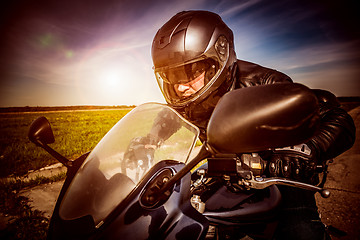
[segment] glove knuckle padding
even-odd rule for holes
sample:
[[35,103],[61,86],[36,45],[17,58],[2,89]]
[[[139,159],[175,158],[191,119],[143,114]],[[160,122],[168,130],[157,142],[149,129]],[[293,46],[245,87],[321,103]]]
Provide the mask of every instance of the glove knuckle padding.
[[309,182],[316,172],[315,170],[317,164],[315,156],[311,152],[310,148],[304,144],[301,145],[277,149],[273,153],[269,162],[269,168],[268,166],[270,176],[283,177],[302,181]]

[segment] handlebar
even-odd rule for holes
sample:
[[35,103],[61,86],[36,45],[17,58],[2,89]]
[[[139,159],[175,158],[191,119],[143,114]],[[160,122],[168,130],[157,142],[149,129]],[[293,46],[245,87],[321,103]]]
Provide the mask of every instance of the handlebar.
[[313,185],[284,178],[274,177],[256,177],[261,175],[266,168],[264,161],[259,155],[254,153],[252,154],[242,154],[240,158],[235,154],[219,154],[215,157],[207,158],[208,165],[206,173],[202,173],[208,177],[220,177],[222,176],[231,181],[231,179],[235,180],[238,184],[242,185],[246,188],[263,189],[273,185],[285,185],[312,191],[320,193],[323,198],[328,198],[330,195],[330,191],[319,186],[315,186]]

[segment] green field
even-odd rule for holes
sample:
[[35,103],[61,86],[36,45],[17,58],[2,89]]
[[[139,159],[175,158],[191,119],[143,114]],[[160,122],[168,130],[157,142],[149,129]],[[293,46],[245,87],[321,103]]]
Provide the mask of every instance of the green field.
[[[5,177],[11,175],[19,176],[24,174],[31,170],[35,170],[40,168],[58,162],[46,152],[29,141],[27,137],[27,132],[32,121],[40,116],[44,116],[48,118],[52,126],[56,140],[52,147],[67,158],[74,159],[86,152],[90,151],[112,126],[134,107],[112,107],[112,109],[96,109],[92,106],[85,106],[78,110],[73,110],[78,107],[68,107],[58,108],[50,107],[46,108],[36,107],[31,108],[27,107],[23,108],[2,108],[0,112],[0,177]],[[346,98],[340,99],[344,109],[348,111],[360,105],[360,98]],[[22,112],[24,111],[33,111],[31,112]]]
[[61,154],[70,159],[74,159],[86,152],[90,151],[105,134],[114,124],[129,112],[133,108],[125,108],[123,109],[101,110],[56,111],[38,112],[24,112],[0,113],[0,177],[5,177],[11,175],[19,176],[24,174],[31,170],[35,170],[40,168],[58,162],[46,152],[46,151],[36,146],[28,140],[27,133],[30,125],[33,120],[40,116],[45,116],[50,121],[55,137],[55,143],[49,145]]

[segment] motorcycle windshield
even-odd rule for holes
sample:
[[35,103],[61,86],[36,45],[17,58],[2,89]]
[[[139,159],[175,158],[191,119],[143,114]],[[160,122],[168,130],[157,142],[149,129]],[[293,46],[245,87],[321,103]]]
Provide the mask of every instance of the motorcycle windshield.
[[92,217],[96,226],[106,218],[128,195],[136,186],[153,165],[162,160],[176,160],[180,162],[186,162],[194,146],[199,134],[198,128],[183,118],[174,110],[166,105],[155,103],[146,103],[135,108],[119,121],[103,138],[92,151],[79,169],[65,194],[59,210],[60,217],[64,220],[73,220],[81,217],[88,216]]

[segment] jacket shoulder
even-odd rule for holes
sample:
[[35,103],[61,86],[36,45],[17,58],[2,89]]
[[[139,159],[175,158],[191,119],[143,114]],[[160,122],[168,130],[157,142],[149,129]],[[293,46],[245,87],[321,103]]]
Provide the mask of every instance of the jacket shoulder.
[[326,104],[335,107],[339,107],[340,105],[340,103],[336,96],[332,93],[326,90],[318,89],[312,89],[313,92],[316,96],[320,104]]
[[287,75],[274,69],[269,68],[253,63],[241,60],[237,60],[237,66],[239,71],[237,82],[238,80],[238,87],[245,87],[261,85],[268,84],[288,82],[293,83],[292,79]]

